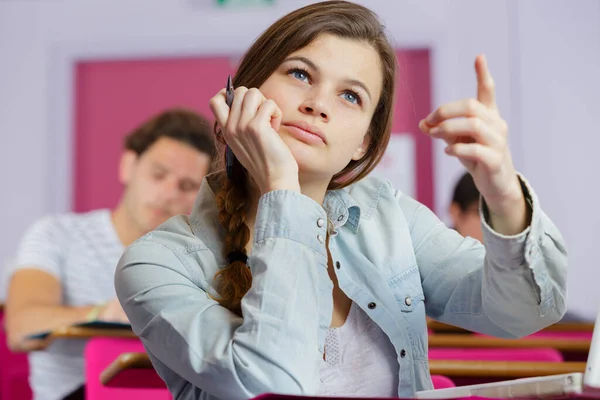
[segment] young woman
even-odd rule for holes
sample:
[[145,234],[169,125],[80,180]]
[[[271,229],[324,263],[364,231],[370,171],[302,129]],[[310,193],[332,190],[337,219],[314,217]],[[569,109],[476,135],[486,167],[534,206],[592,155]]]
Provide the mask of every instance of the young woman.
[[155,367],[177,399],[246,399],[264,393],[410,397],[418,390],[431,388],[427,356],[427,316],[472,330],[502,337],[525,336],[559,320],[565,311],[566,250],[559,232],[541,209],[533,190],[514,169],[506,139],[507,127],[495,107],[493,81],[482,56],[477,59],[478,97],[441,106],[419,124],[424,133],[448,142],[447,153],[458,158],[471,173],[481,194],[485,247],[445,227],[430,210],[390,186],[389,182],[367,176],[380,160],[390,137],[396,68],[395,54],[376,15],[360,5],[339,1],[313,4],[284,16],[262,34],[244,56],[234,79],[235,97],[230,109],[223,90],[209,102],[217,122],[217,134],[231,147],[237,159],[231,179],[222,172],[205,179],[192,215],[175,217],[128,248],[119,264],[115,280],[118,296],[135,332],[140,336]]

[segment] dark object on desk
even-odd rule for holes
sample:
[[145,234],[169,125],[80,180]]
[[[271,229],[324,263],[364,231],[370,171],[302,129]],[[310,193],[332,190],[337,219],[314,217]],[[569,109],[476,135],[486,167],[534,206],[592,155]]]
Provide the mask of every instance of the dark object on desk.
[[[109,330],[132,330],[131,325],[117,322],[95,321],[91,321],[89,322],[81,323],[73,325],[73,327],[82,328],[96,329]],[[38,340],[47,338],[56,331],[46,331],[27,336],[27,340]]]
[[94,321],[77,324],[73,326],[86,328],[103,329],[126,329],[131,330],[132,328],[130,324],[116,322],[98,321]]

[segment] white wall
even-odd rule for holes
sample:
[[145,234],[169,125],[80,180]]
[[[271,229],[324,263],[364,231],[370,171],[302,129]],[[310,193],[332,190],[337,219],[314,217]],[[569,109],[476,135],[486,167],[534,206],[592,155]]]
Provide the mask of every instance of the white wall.
[[518,1],[518,38],[514,44],[519,50],[515,79],[520,89],[517,98],[519,111],[513,115],[519,129],[512,132],[521,149],[520,164],[539,194],[543,207],[561,229],[569,247],[571,270],[569,285],[570,303],[573,309],[590,318],[594,318],[600,299],[600,263],[595,251],[599,249],[600,215],[598,211],[598,198],[600,194],[600,141],[598,114],[600,110],[600,2],[592,0],[574,2],[553,1],[551,7],[529,1]]
[[[70,85],[68,60],[75,55],[79,57],[152,56],[170,54],[189,54],[242,52],[265,27],[282,14],[310,1],[280,0],[275,8],[223,12],[209,7],[210,0],[181,0],[175,3],[156,0],[69,0],[37,1],[3,0],[0,5],[0,180],[3,186],[0,203],[0,263],[11,255],[24,229],[44,213],[68,210],[70,203],[69,171],[70,159]],[[573,144],[585,148],[590,139],[592,95],[598,92],[591,84],[571,86],[569,82],[585,78],[573,69],[582,57],[566,38],[573,39],[585,49],[589,78],[599,80],[590,74],[600,58],[598,27],[599,14],[595,0],[578,1],[576,9],[571,11],[566,0],[529,0],[525,2],[493,0],[371,0],[366,3],[381,15],[399,46],[431,46],[433,50],[433,100],[435,105],[475,94],[474,57],[482,51],[487,54],[498,89],[498,103],[511,128],[511,144],[517,166],[530,177],[543,197],[544,205],[565,231],[579,268],[591,267],[593,259],[585,246],[580,246],[579,229],[588,218],[580,206],[567,216],[558,202],[571,200],[570,192],[553,189],[554,179],[548,179],[548,169],[565,178],[574,173],[574,165],[584,161],[573,151],[573,162],[564,159],[565,140],[549,145],[546,152],[533,151],[539,142],[548,143],[566,132],[586,139]],[[435,160],[436,209],[444,213],[453,184],[461,169],[459,164],[442,153],[443,144],[436,144]],[[570,60],[559,56],[553,61],[538,43],[553,45],[554,37],[562,38],[562,49],[574,57]],[[537,91],[547,85],[546,78],[560,76],[563,85],[553,86],[558,99],[550,98],[547,91],[538,97]],[[552,123],[539,121],[548,116],[544,107],[561,108],[566,103],[570,113],[554,112]],[[572,101],[581,97],[589,108],[583,121]]]

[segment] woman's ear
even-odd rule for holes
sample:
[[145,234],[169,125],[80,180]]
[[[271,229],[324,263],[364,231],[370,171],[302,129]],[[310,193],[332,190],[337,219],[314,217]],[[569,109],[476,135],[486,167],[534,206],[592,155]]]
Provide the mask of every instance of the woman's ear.
[[352,157],[352,160],[357,161],[361,159],[366,153],[370,145],[371,140],[371,136],[369,131],[364,137],[362,142],[355,152]]
[[138,159],[138,155],[133,151],[129,150],[125,150],[121,156],[119,167],[119,180],[121,184],[126,185],[129,183],[132,178],[133,172],[135,168]]

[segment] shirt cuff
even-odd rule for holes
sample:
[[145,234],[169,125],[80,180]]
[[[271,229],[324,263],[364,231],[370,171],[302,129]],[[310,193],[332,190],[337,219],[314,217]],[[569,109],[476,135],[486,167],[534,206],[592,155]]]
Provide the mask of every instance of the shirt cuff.
[[536,255],[539,250],[539,242],[543,231],[541,214],[538,199],[535,193],[529,183],[521,174],[517,174],[522,188],[525,199],[532,212],[530,225],[520,233],[513,235],[504,235],[494,231],[489,222],[489,212],[484,200],[480,196],[480,212],[483,231],[483,238],[486,249],[486,254],[500,265],[522,265],[527,262]]

